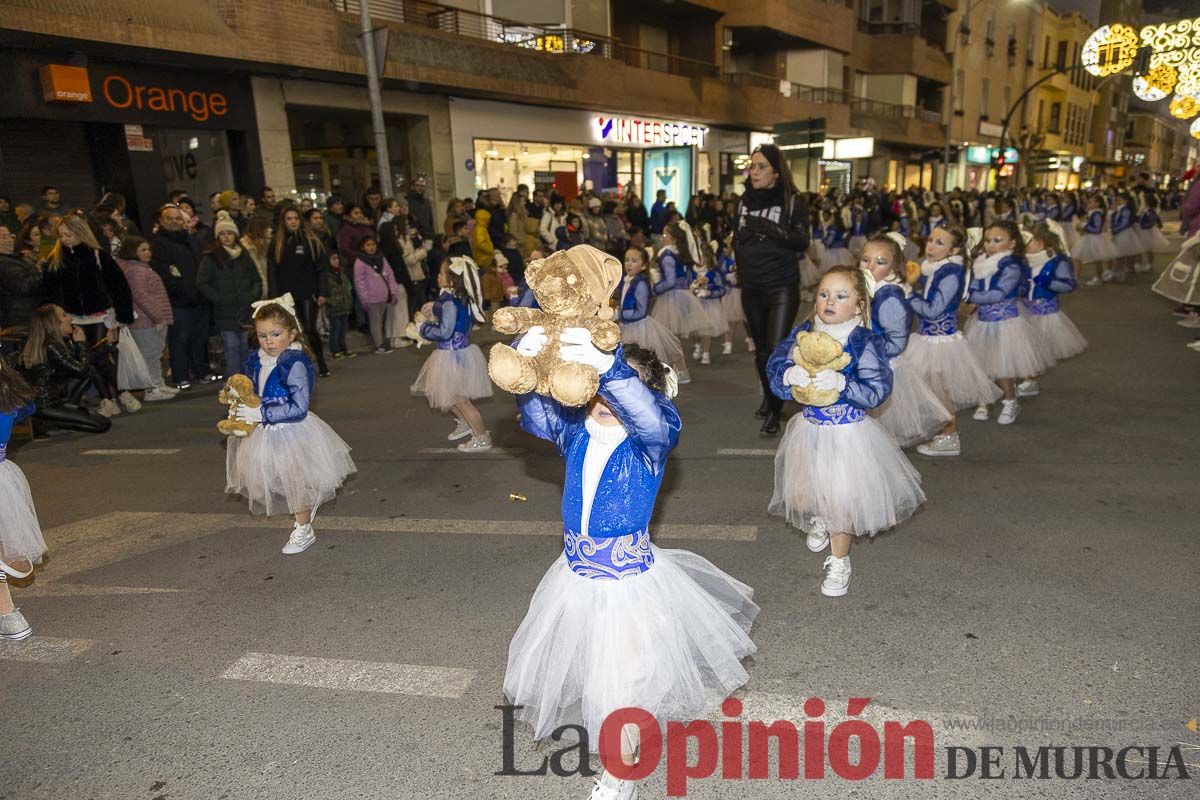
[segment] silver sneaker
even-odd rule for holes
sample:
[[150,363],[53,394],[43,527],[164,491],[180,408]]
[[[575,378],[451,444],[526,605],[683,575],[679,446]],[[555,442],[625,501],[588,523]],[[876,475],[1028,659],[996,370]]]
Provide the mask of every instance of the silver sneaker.
[[18,608],[14,608],[11,613],[0,615],[0,638],[12,641],[20,641],[32,636],[32,628]]
[[997,422],[1002,425],[1008,425],[1015,422],[1019,413],[1020,409],[1019,401],[1015,399],[1011,400],[1002,400],[1002,409],[997,418]]
[[989,417],[989,411],[987,405],[980,404],[975,410],[973,414],[973,419],[977,421],[987,421]]
[[469,453],[477,453],[490,451],[493,447],[489,432],[479,435],[472,435],[470,439],[458,445],[457,448],[460,452]]
[[840,558],[830,555],[824,561],[825,576],[820,588],[822,595],[830,597],[839,597],[847,594],[851,573],[849,555]]
[[281,551],[284,554],[297,554],[302,552],[309,548],[315,541],[315,533],[311,524],[300,525],[296,524],[287,542]]
[[1017,385],[1017,397],[1033,397],[1039,395],[1040,389],[1038,381],[1034,379],[1028,379]]
[[108,418],[114,417],[120,415],[122,411],[119,405],[114,401],[110,399],[102,399],[97,408],[97,413]]
[[133,395],[128,391],[124,391],[119,395],[118,400],[121,406],[126,412],[135,413],[141,409],[142,403]]
[[806,537],[806,545],[809,550],[813,552],[821,552],[829,545],[829,534],[826,521],[822,518],[818,517],[813,517],[810,523],[810,527]]
[[918,445],[917,452],[923,455],[932,457],[945,456],[959,456],[961,452],[959,434],[941,434],[934,436],[931,441]]
[[464,420],[459,419],[455,428],[447,437],[448,440],[454,442],[472,435],[472,431],[469,425]]

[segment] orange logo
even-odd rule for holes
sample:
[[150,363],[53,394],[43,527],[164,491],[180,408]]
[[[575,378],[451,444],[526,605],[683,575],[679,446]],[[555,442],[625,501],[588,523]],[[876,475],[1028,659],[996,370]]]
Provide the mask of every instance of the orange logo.
[[46,102],[89,103],[93,100],[91,92],[89,78],[86,68],[53,64],[42,66],[39,71],[43,90],[43,97]]

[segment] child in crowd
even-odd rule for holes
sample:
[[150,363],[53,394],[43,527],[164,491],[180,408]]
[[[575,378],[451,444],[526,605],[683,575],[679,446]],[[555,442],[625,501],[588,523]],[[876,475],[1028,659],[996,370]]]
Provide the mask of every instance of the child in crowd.
[[166,384],[163,377],[162,360],[168,329],[174,322],[173,311],[163,282],[150,265],[152,249],[148,241],[136,235],[128,235],[122,241],[117,260],[131,291],[135,320],[127,327],[149,369],[152,385],[143,395],[143,400],[151,402],[173,399],[179,390]]
[[824,248],[823,266],[827,269],[837,266],[854,264],[848,248],[848,236],[839,211],[835,209],[827,209],[822,212],[822,237]]
[[430,308],[431,320],[420,325],[419,334],[422,340],[433,342],[436,348],[426,361],[411,388],[412,394],[426,396],[430,407],[454,415],[457,427],[446,437],[452,442],[471,437],[456,447],[461,452],[485,452],[492,449],[492,441],[473,400],[491,397],[493,392],[486,361],[479,347],[470,341],[470,332],[476,323],[485,321],[480,305],[482,294],[478,270],[472,259],[452,258],[444,262],[438,274],[439,295]]
[[[1032,325],[1043,348],[1055,363],[1082,353],[1087,347],[1087,341],[1060,307],[1059,295],[1072,292],[1077,286],[1073,266],[1059,235],[1057,223],[1047,222],[1034,227],[1025,247],[1030,272],[1021,294],[1021,309]],[[1031,397],[1039,394],[1040,389],[1036,374],[1031,374],[1017,386],[1017,397]]]
[[[827,597],[845,596],[851,575],[849,556],[853,536],[871,536],[906,520],[925,501],[919,475],[884,428],[866,413],[884,403],[892,390],[892,373],[880,339],[869,327],[868,291],[864,272],[857,267],[837,266],[825,273],[818,287],[817,300],[811,316],[780,342],[767,365],[772,391],[783,400],[792,399],[792,387],[813,387],[838,391],[838,400],[826,407],[802,405],[800,413],[791,419],[776,454],[775,489],[768,509],[807,533],[806,546],[818,553],[829,546],[832,554],[824,560],[825,575],[820,590]],[[839,341],[852,362],[840,371],[825,370],[814,376],[790,359],[795,337],[800,331],[818,331]]]
[[647,275],[648,259],[646,251],[641,248],[631,247],[626,250],[624,263],[625,274],[617,291],[618,303],[616,315],[621,327],[621,339],[627,344],[635,344],[654,352],[660,361],[674,367],[680,384],[690,383],[690,379],[682,347],[677,337],[649,314],[651,291],[650,282]]
[[1150,272],[1153,268],[1155,253],[1171,250],[1171,246],[1161,231],[1162,223],[1158,213],[1158,199],[1151,193],[1147,193],[1144,198],[1145,206],[1138,218],[1136,230],[1139,241],[1140,254],[1137,259],[1134,268],[1136,273],[1143,273]]
[[[696,327],[696,341],[693,353],[693,360],[698,360],[704,365],[712,364],[710,352],[712,339],[716,337],[724,337],[728,335],[729,327],[725,320],[725,314],[722,303],[726,290],[723,274],[715,265],[715,253],[704,245],[700,245],[701,266],[705,269],[692,286],[692,291],[699,300],[700,315]],[[732,346],[731,341],[726,341],[730,353]]]
[[673,222],[665,226],[662,239],[663,244],[657,255],[657,264],[660,278],[653,288],[656,298],[651,316],[664,327],[681,340],[691,337],[699,331],[702,325],[702,311],[699,300],[690,289],[696,277],[694,267],[696,255],[692,251],[692,243],[679,222]]
[[349,350],[346,343],[346,336],[350,326],[350,319],[354,309],[354,286],[350,275],[342,269],[340,255],[335,249],[329,252],[328,261],[330,294],[325,305],[330,324],[330,332],[329,343],[334,359],[354,358],[358,354]]
[[1104,272],[1102,279],[1107,282],[1124,282],[1133,271],[1135,263],[1141,254],[1141,240],[1137,233],[1133,197],[1127,192],[1117,193],[1111,224],[1111,233],[1112,245],[1115,258],[1110,269]]
[[14,424],[33,414],[35,392],[0,355],[0,640],[20,641],[32,635],[32,628],[19,609],[14,606],[7,581],[9,577],[21,579],[29,576],[47,551],[28,483],[21,469],[7,458],[7,447]]
[[242,369],[251,379],[262,401],[260,407],[238,406],[237,419],[257,425],[246,438],[228,437],[226,493],[240,494],[248,500],[251,512],[264,514],[291,513],[294,518],[294,528],[281,552],[295,555],[309,548],[315,540],[313,524],[319,506],[333,499],[347,477],[356,471],[348,445],[309,408],[317,372],[303,340],[290,293],[279,298],[254,303],[253,319],[258,348],[250,353]]
[[388,334],[390,327],[390,315],[394,313],[399,294],[399,289],[392,267],[378,250],[378,242],[373,234],[364,237],[360,242],[353,270],[356,295],[367,311],[371,334],[376,354],[385,354],[393,351]]
[[722,352],[723,356],[732,354],[732,341],[736,327],[741,324],[747,350],[751,353],[755,352],[754,342],[750,335],[741,299],[741,290],[738,284],[738,274],[734,257],[722,251],[718,253],[718,262],[727,291],[721,301],[727,328]]
[[1116,256],[1113,246],[1104,234],[1104,228],[1106,216],[1106,205],[1101,195],[1097,193],[1090,196],[1087,202],[1087,217],[1079,236],[1070,253],[1073,261],[1079,264],[1081,268],[1091,264],[1094,275],[1085,285],[1090,286],[1099,286],[1104,282],[1103,275],[1112,272],[1104,267],[1113,261]]

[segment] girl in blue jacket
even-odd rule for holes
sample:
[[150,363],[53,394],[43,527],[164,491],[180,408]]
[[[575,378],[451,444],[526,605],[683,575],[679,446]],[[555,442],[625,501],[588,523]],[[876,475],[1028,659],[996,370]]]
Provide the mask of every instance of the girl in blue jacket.
[[33,414],[35,393],[7,362],[0,355],[0,639],[19,641],[32,636],[32,628],[20,611],[13,604],[7,581],[8,577],[26,578],[47,551],[28,483],[21,469],[7,458],[7,448],[13,425]]

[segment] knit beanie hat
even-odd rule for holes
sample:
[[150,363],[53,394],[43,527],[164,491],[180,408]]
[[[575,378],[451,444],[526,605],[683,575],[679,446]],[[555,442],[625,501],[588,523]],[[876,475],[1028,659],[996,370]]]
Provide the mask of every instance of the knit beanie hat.
[[228,212],[223,210],[217,212],[216,221],[214,227],[214,233],[218,235],[225,230],[231,232],[236,236],[240,234],[238,227]]
[[230,208],[233,201],[238,195],[237,191],[229,190],[221,192],[217,198],[221,208],[227,210]]

